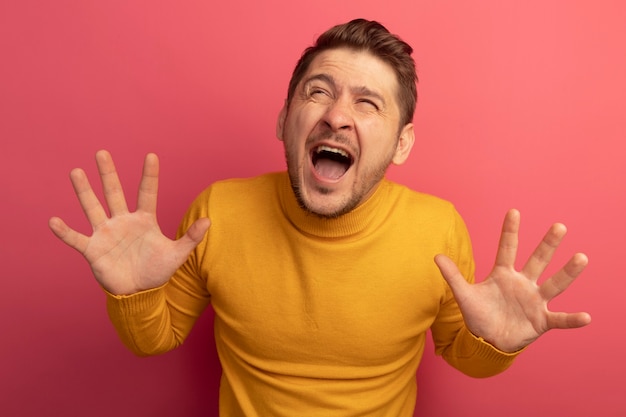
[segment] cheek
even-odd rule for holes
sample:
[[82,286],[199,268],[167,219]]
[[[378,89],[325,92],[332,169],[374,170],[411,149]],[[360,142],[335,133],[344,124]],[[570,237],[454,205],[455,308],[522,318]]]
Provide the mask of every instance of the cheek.
[[285,131],[285,135],[284,137],[283,144],[286,156],[289,164],[293,166],[300,166],[304,162],[302,162],[305,157],[305,148],[303,144],[306,140],[296,135],[298,134],[292,130],[290,131]]
[[286,121],[291,134],[297,137],[307,137],[323,117],[325,111],[323,106],[322,106],[309,103],[293,108],[288,114]]
[[375,121],[368,120],[356,124],[356,131],[361,150],[371,158],[376,158],[377,155],[381,156],[386,155],[394,148],[397,141],[396,131],[390,129],[380,123]]

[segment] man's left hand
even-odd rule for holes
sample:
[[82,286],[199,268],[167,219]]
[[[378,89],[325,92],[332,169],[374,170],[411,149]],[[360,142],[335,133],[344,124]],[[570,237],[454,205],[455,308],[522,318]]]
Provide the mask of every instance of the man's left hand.
[[515,352],[527,346],[548,330],[582,327],[590,323],[592,319],[588,313],[581,312],[575,313],[553,312],[548,309],[548,303],[567,288],[585,268],[588,262],[586,255],[578,252],[554,275],[540,284],[538,280],[549,264],[553,255],[566,233],[565,226],[557,223],[552,226],[526,263],[521,271],[517,271],[514,266],[517,254],[520,213],[516,210],[512,210],[507,213],[503,226],[494,267],[488,277],[480,283],[470,285],[461,274],[453,261],[443,255],[437,255],[435,261],[452,290],[463,315],[466,325],[471,332],[504,352]]

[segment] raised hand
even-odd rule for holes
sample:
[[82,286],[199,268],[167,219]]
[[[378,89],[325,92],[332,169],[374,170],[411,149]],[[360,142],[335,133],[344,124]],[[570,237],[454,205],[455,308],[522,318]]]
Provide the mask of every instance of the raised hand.
[[463,315],[466,325],[470,331],[505,352],[517,351],[531,343],[548,330],[559,328],[577,328],[590,324],[591,318],[588,313],[575,313],[553,312],[548,309],[548,302],[565,290],[585,268],[588,261],[586,256],[580,253],[576,254],[554,275],[539,285],[538,280],[550,262],[554,253],[566,232],[565,226],[561,224],[553,225],[526,263],[521,271],[516,271],[514,266],[517,253],[520,216],[516,210],[512,210],[507,213],[503,226],[498,250],[494,267],[488,277],[480,283],[471,285],[465,280],[452,260],[443,255],[437,255],[435,261],[452,290]]
[[114,294],[126,295],[163,285],[185,261],[193,249],[202,239],[211,223],[206,218],[197,220],[178,241],[173,241],[163,235],[158,225],[156,217],[159,164],[156,154],[148,154],[145,158],[142,177],[139,188],[137,210],[130,213],[111,155],[106,151],[99,151],[96,155],[96,161],[103,186],[104,196],[110,212],[110,218],[96,196],[83,169],[74,169],[70,175],[71,181],[82,208],[93,229],[92,236],[87,236],[76,231],[67,226],[64,221],[57,217],[50,218],[49,226],[57,237],[83,255],[89,263],[96,279],[106,290]]

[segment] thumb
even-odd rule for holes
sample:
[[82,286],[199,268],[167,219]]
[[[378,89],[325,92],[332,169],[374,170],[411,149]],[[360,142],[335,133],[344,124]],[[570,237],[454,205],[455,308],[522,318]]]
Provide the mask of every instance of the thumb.
[[201,242],[209,228],[211,223],[208,218],[200,218],[195,221],[188,229],[186,232],[178,241],[180,245],[190,252]]
[[447,256],[440,254],[434,257],[435,262],[446,281],[452,290],[453,293],[458,300],[470,285],[466,280],[459,270],[456,264]]

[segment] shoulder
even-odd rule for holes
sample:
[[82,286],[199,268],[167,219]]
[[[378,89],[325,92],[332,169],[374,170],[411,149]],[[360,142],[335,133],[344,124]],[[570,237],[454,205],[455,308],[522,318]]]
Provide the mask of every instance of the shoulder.
[[471,241],[467,227],[462,217],[452,203],[444,199],[428,194],[415,191],[397,183],[389,183],[391,188],[391,194],[395,196],[395,205],[394,210],[398,217],[396,221],[410,232],[414,238],[418,239],[421,248],[432,244],[436,253],[443,253],[454,260],[467,277],[473,277],[473,258]]
[[235,178],[216,181],[200,193],[190,205],[187,216],[192,218],[207,217],[213,220],[225,217],[239,220],[242,216],[249,216],[252,211],[258,216],[269,211],[275,212],[278,203],[278,195],[280,187],[286,176],[286,173],[270,173],[248,178]]
[[277,189],[282,177],[286,174],[283,173],[270,173],[262,175],[248,178],[234,178],[216,181],[200,193],[195,200],[193,204],[206,204],[210,201],[212,202],[227,199],[230,203],[233,200],[241,201],[261,197],[269,197]]
[[420,238],[427,236],[434,240],[439,240],[449,245],[457,245],[459,241],[469,240],[467,228],[463,219],[452,202],[436,196],[413,190],[403,185],[387,181],[389,208],[393,214],[391,216],[400,228],[404,228]]
[[202,194],[208,194],[221,193],[225,194],[236,193],[244,191],[249,192],[265,191],[269,188],[274,188],[285,174],[286,173],[269,173],[253,177],[245,178],[233,178],[216,181],[204,190]]
[[430,194],[416,191],[404,185],[391,181],[386,181],[386,186],[388,194],[388,199],[393,205],[395,210],[413,218],[419,218],[428,222],[436,221],[451,222],[456,222],[460,216],[452,202]]

